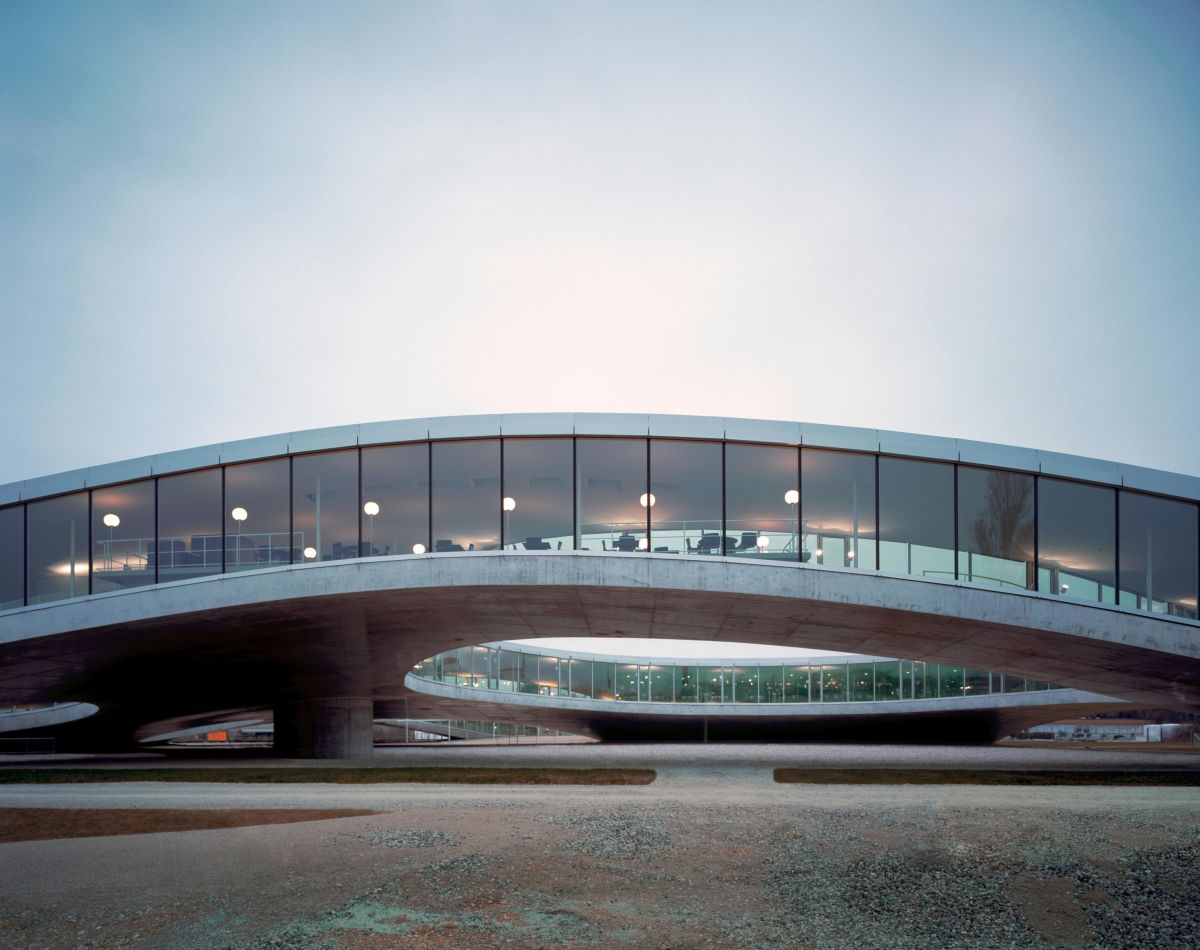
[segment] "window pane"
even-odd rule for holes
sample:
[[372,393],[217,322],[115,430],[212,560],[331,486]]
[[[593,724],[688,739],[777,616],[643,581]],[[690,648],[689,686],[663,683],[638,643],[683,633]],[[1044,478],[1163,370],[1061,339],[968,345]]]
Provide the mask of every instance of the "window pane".
[[473,655],[473,671],[472,682],[475,687],[482,689],[496,689],[496,671],[495,666],[496,650],[483,646],[470,647]]
[[1002,688],[1005,693],[1023,692],[1026,691],[1026,680],[1022,677],[1016,676],[1009,674],[1004,674]]
[[675,689],[674,693],[676,702],[693,702],[697,700],[698,692],[697,688],[698,668],[694,666],[676,666],[674,670],[675,680]]
[[879,461],[879,498],[880,568],[887,571],[941,579],[954,579],[954,467],[950,464],[881,457]]
[[499,660],[499,687],[501,691],[512,692],[518,692],[521,674],[520,659],[520,654],[514,651],[501,649]]
[[552,439],[505,439],[503,456],[504,470],[504,514],[505,546],[515,550],[570,550],[573,546],[572,515],[573,450],[571,438]]
[[0,610],[15,608],[24,605],[24,508],[18,505],[0,510]]
[[656,702],[673,702],[673,668],[668,665],[651,665],[650,670],[650,700]]
[[297,560],[305,563],[355,558],[359,553],[358,456],[357,450],[296,456],[293,460],[293,523],[298,551]]
[[225,488],[226,570],[230,572],[290,563],[293,545],[290,540],[289,483],[289,459],[283,459],[229,466],[225,470]]
[[33,604],[86,595],[88,591],[88,497],[86,491],[38,502],[28,504],[28,567],[29,603]]
[[1194,504],[1123,491],[1120,502],[1120,547],[1121,603],[1138,609],[1195,619],[1197,615],[1198,506]]
[[821,686],[821,702],[841,702],[846,700],[846,664],[837,664],[814,667],[814,671],[819,671]]
[[626,701],[636,701],[638,697],[638,664],[618,663],[616,667],[616,699]]
[[559,658],[552,656],[541,656],[539,660],[539,691],[540,695],[559,696]]
[[864,569],[876,569],[875,522],[875,456],[805,448],[801,453],[801,517],[806,549],[813,552],[813,559],[821,564]]
[[[798,514],[799,459],[798,450],[794,448],[729,443],[726,447],[726,552],[735,556],[796,560]],[[707,548],[699,553],[718,553],[719,537],[709,534],[700,543]],[[801,559],[809,560],[809,552],[802,552]],[[760,545],[759,538],[766,539],[766,544]]]
[[722,666],[704,666],[699,668],[699,701],[703,703],[718,703],[722,701]]
[[158,573],[160,582],[217,574],[221,572],[223,543],[221,501],[221,469],[216,468],[163,478],[158,479]]
[[960,465],[958,475],[958,532],[959,540],[958,569],[960,579],[1008,588],[1030,589],[1034,587],[1034,480],[1032,476]]
[[93,558],[92,592],[97,593],[153,584],[155,580],[152,553],[154,545],[154,483],[152,479],[94,490],[92,494],[92,520]]
[[647,441],[639,439],[582,439],[577,439],[580,547],[586,549],[631,552],[646,549],[648,516],[642,497],[646,492]]
[[789,703],[804,702],[809,702],[809,667],[805,665],[794,665],[786,667],[786,676],[784,686],[784,701]]
[[587,698],[593,698],[593,685],[592,681],[593,669],[593,661],[585,659],[571,659],[570,664],[570,691],[573,696]]
[[931,693],[927,693],[927,664],[922,661],[914,661],[913,666],[912,691],[912,698],[917,699],[931,698],[936,696],[936,689]]
[[520,693],[535,694],[540,694],[539,663],[539,658],[536,654],[520,653],[520,660],[521,675],[519,689]]
[[755,703],[759,702],[758,687],[758,666],[741,666],[733,669],[734,695],[733,699],[738,703]]
[[850,688],[850,701],[869,702],[874,700],[874,684],[873,663],[861,663],[849,664],[848,672]]
[[[364,509],[362,533],[365,556],[383,556],[426,552],[429,548],[429,443],[422,443],[364,448],[362,452],[362,497]],[[365,512],[370,503],[374,516]]]
[[760,701],[767,703],[778,703],[783,702],[783,667],[777,665],[759,666],[759,679]]
[[433,486],[432,501],[434,552],[493,550],[499,548],[501,515],[500,452],[498,439],[464,442],[432,443]]
[[963,694],[965,669],[957,667],[938,665],[939,696],[944,697],[959,696]]
[[719,536],[721,529],[722,504],[721,481],[721,444],[716,442],[696,442],[652,440],[650,444],[652,505],[651,546],[656,553],[714,553],[700,550],[701,539]]
[[616,700],[617,685],[614,662],[595,660],[593,671],[593,680],[594,698],[604,700]]
[[901,661],[875,661],[875,701],[895,700],[900,698],[901,666]]
[[1040,478],[1038,482],[1038,539],[1039,551],[1038,578],[1040,591],[1074,599],[1111,604],[1115,602],[1115,492],[1111,489],[1050,478]]
[[964,673],[964,683],[963,692],[967,695],[986,695],[990,693],[990,673],[986,671],[967,669]]

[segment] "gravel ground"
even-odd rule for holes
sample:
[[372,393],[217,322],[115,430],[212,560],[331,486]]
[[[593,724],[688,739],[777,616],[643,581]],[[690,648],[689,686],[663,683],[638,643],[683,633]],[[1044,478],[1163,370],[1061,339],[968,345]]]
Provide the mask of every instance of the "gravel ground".
[[0,804],[40,794],[42,805],[162,806],[165,797],[177,807],[321,807],[374,807],[382,814],[300,824],[0,845],[0,946],[7,948],[350,948],[721,947],[748,948],[1192,948],[1200,945],[1200,791],[1189,788],[898,786],[780,786],[769,784],[769,765],[703,756],[668,780],[637,788],[405,786],[273,786],[163,785],[0,787]]

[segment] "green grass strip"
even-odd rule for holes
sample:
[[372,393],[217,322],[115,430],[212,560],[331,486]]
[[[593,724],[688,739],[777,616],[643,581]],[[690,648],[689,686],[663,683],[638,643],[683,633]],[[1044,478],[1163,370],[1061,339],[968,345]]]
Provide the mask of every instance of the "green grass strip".
[[778,768],[774,770],[774,782],[790,784],[864,784],[868,785],[935,784],[966,785],[1064,786],[1200,786],[1200,770],[1140,771],[970,770],[902,769],[830,769]]
[[522,785],[648,785],[657,776],[653,769],[559,768],[380,767],[374,768],[315,767],[243,768],[161,768],[0,768],[0,784],[67,784],[113,782],[165,782],[287,784],[292,783],[359,784],[419,783]]

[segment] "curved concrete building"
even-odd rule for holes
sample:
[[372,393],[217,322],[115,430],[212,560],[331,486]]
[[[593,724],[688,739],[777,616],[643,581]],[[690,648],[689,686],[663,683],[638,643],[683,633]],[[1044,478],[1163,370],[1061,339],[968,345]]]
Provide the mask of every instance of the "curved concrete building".
[[565,414],[426,419],[310,431],[170,453],[0,486],[0,703],[89,702],[101,708],[92,727],[108,743],[194,721],[272,710],[280,750],[302,755],[366,754],[376,705],[411,696],[404,679],[415,663],[448,649],[502,640],[571,635],[692,638],[840,650],[986,670],[1148,706],[1200,709],[1200,479],[1061,454],[890,432],[739,419]]

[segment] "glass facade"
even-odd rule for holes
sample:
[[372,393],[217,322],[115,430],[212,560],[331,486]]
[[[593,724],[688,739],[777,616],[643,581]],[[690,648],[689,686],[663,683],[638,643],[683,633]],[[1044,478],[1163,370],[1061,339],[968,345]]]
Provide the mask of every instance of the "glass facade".
[[722,476],[720,443],[658,440],[650,440],[651,485],[650,489],[651,549],[659,553],[712,553],[708,539],[720,537],[722,522]]
[[959,466],[958,474],[958,577],[966,581],[1012,589],[1035,589],[1034,476],[969,466]]
[[1120,494],[1119,538],[1120,604],[1134,608],[1193,619],[1197,618],[1198,509],[1195,505],[1123,490]]
[[646,551],[648,547],[649,498],[647,492],[647,439],[577,439],[576,447],[578,527],[578,547],[583,549],[629,552]]
[[955,575],[954,466],[950,464],[881,457],[879,461],[879,548],[880,568],[885,571],[939,579],[953,579]]
[[742,661],[714,666],[696,666],[689,662],[609,660],[594,656],[562,656],[489,644],[478,647],[462,647],[421,661],[412,668],[414,677],[451,685],[534,695],[644,703],[867,703],[1059,689],[1049,683],[972,669],[907,660],[859,659],[831,660],[812,666],[777,660]]
[[574,537],[572,487],[574,480],[573,441],[568,438],[534,439],[504,439],[503,448],[503,516],[504,546],[511,550],[572,550]]
[[27,504],[27,566],[28,604],[36,604],[89,594],[88,526],[89,497],[85,491]]
[[155,584],[155,570],[153,554],[155,538],[155,485],[153,480],[145,480],[97,490],[92,493],[92,592],[96,593]]
[[457,442],[436,442],[432,444],[432,475],[431,496],[433,551],[440,553],[451,552],[495,550],[499,548],[502,507],[499,439]]
[[[1042,593],[1192,620],[1200,618],[1200,506],[1196,502],[1048,476],[831,449],[698,440],[560,436],[422,442],[348,449],[240,463],[82,491],[0,508],[0,609],[232,571],[344,558],[487,550],[534,551],[583,550],[703,555],[805,562],[812,566],[888,571]],[[719,668],[715,685],[721,695],[734,695],[737,675]],[[714,687],[698,670],[687,690],[711,695]],[[813,678],[810,696],[823,692],[825,678]],[[896,688],[918,688],[916,671]]]
[[819,564],[867,570],[876,569],[876,516],[875,471],[876,459],[874,455],[813,449],[804,449],[801,453],[801,517],[804,527],[803,549],[812,552],[812,560]]
[[298,549],[297,561],[305,563],[353,558],[359,554],[359,485],[358,450],[294,456],[292,471],[293,528]]
[[25,563],[24,540],[24,520],[25,514],[23,505],[0,509],[0,610],[24,606],[24,577]]
[[294,552],[290,523],[290,461],[287,457],[273,460],[228,466],[225,470],[225,493],[226,571],[234,571],[263,568],[290,563]]
[[383,556],[424,553],[430,549],[429,523],[429,443],[421,443],[363,448],[361,454],[361,531],[365,556]]
[[1038,590],[1044,593],[1096,603],[1115,604],[1116,542],[1116,493],[1113,489],[1043,477],[1038,479]]
[[[725,449],[726,528],[723,547],[730,556],[792,560],[797,560],[797,548],[801,546],[799,491],[800,478],[798,449],[786,447],[728,443]],[[698,553],[719,554],[722,546],[719,531],[702,537]],[[799,558],[806,561],[811,558],[811,550],[801,550]]]
[[219,468],[158,478],[158,534],[157,557],[158,580],[162,582],[219,574],[224,565],[222,518],[222,473]]

